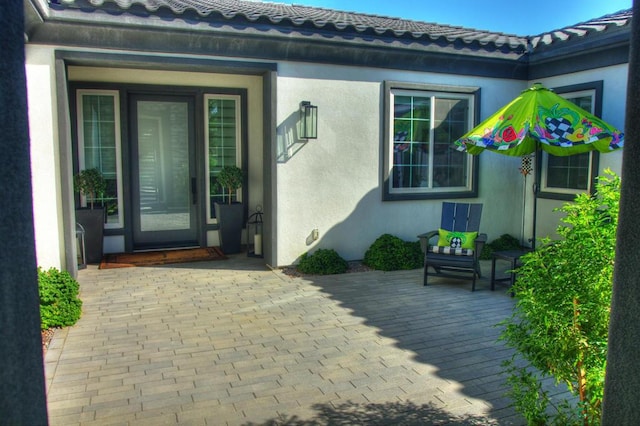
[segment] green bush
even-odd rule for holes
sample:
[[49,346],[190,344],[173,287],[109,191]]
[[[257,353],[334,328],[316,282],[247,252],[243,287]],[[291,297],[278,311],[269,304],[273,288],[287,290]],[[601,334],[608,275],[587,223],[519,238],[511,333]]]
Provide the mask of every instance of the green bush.
[[484,245],[483,249],[480,256],[480,259],[485,260],[490,260],[493,252],[499,251],[514,250],[518,250],[522,249],[520,241],[516,238],[508,234],[503,234],[497,239],[489,243]]
[[301,273],[324,275],[345,273],[348,268],[348,264],[334,249],[318,249],[314,254],[304,253],[301,257],[297,268]]
[[415,269],[423,267],[423,255],[419,241],[411,242],[404,241],[398,237],[388,234],[384,234],[377,239],[369,248],[366,252],[363,263],[368,266],[374,269],[386,271]]
[[39,267],[38,272],[39,297],[40,301],[41,330],[45,330],[54,327],[59,327],[70,326],[76,323],[81,315],[81,311],[82,301],[78,298],[79,288],[78,282],[66,271],[60,271],[55,268],[52,268],[46,271]]
[[[620,193],[620,179],[607,170],[614,177],[599,176],[595,195],[582,194],[559,210],[567,214],[557,231],[561,238],[556,241],[544,240],[540,248],[522,257],[523,265],[517,270],[518,276],[513,290],[518,300],[512,316],[503,322],[505,328],[500,338],[517,351],[513,359],[506,363],[510,393],[516,409],[525,416],[529,424],[595,425],[600,424],[604,383],[617,225]],[[546,377],[553,377],[557,383],[565,383],[579,402],[567,401],[557,405],[556,398],[541,386]]]

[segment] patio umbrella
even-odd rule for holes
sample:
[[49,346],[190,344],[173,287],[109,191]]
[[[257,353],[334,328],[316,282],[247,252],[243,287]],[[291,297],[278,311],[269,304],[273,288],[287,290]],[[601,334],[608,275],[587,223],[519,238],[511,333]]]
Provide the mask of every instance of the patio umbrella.
[[487,150],[510,156],[521,156],[534,153],[540,148],[555,156],[567,156],[596,150],[603,153],[609,152],[623,147],[623,133],[578,106],[536,83],[530,88],[524,91],[516,98],[455,142],[456,149],[474,154]]
[[[583,153],[595,150],[602,153],[608,153],[623,147],[623,133],[578,106],[536,83],[469,132],[454,142],[456,149],[476,155],[486,150],[506,155],[523,157],[523,165],[521,171],[525,179],[524,188],[526,192],[526,177],[530,169],[530,163],[525,167],[525,160],[531,161],[529,155],[541,149],[555,156],[565,156]],[[534,194],[534,241],[535,233],[536,198]]]

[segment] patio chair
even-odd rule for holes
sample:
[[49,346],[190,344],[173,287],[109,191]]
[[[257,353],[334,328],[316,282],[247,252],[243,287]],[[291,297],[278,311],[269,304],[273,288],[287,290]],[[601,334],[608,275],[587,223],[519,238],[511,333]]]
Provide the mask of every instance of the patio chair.
[[[479,232],[482,209],[482,204],[444,202],[442,206],[442,213],[440,229],[418,235],[425,255],[424,268],[424,283],[426,287],[428,275],[472,280],[472,291],[475,291],[476,277],[481,278],[479,257],[487,239],[487,235]],[[436,272],[429,272],[430,267]]]

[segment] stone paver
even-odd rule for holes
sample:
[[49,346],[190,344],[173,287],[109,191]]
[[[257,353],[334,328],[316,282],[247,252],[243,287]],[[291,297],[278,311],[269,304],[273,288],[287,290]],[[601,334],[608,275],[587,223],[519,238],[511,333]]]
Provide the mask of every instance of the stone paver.
[[[84,314],[75,326],[57,331],[45,358],[50,425],[165,424],[219,425],[280,424],[453,424],[525,424],[508,405],[500,363],[512,353],[496,341],[501,329],[494,326],[509,315],[514,302],[503,289],[491,293],[486,276],[478,283],[476,292],[470,292],[470,283],[452,280],[433,280],[434,284],[423,288],[421,270],[387,272],[375,271],[341,275],[294,278],[266,268],[260,260],[238,255],[227,260],[158,267],[99,270],[92,266],[79,273]],[[487,275],[490,265],[483,265]]]

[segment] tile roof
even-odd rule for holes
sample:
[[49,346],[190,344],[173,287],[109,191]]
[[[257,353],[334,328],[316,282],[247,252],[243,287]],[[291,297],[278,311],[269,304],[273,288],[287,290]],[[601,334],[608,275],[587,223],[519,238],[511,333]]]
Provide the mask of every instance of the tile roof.
[[[477,43],[482,46],[491,46],[521,51],[605,31],[610,28],[630,25],[631,9],[617,12],[568,27],[534,36],[521,36],[441,24],[368,14],[291,4],[240,0],[85,0],[94,7],[115,5],[124,11],[134,7],[142,7],[150,14],[158,13],[164,9],[175,15],[180,15],[190,12],[196,12],[203,20],[217,18],[229,20],[245,20],[249,22],[267,21],[276,26],[292,25],[297,27],[310,26],[327,31],[352,32],[397,38],[427,39],[434,42],[438,41],[452,43],[461,41],[466,44]],[[70,6],[81,2],[81,0],[50,0],[50,2]]]
[[548,45],[557,42],[565,41],[574,37],[582,37],[595,32],[602,32],[613,28],[626,26],[630,24],[632,16],[632,9],[623,10],[560,29],[544,33],[530,38],[533,49],[542,44]]

